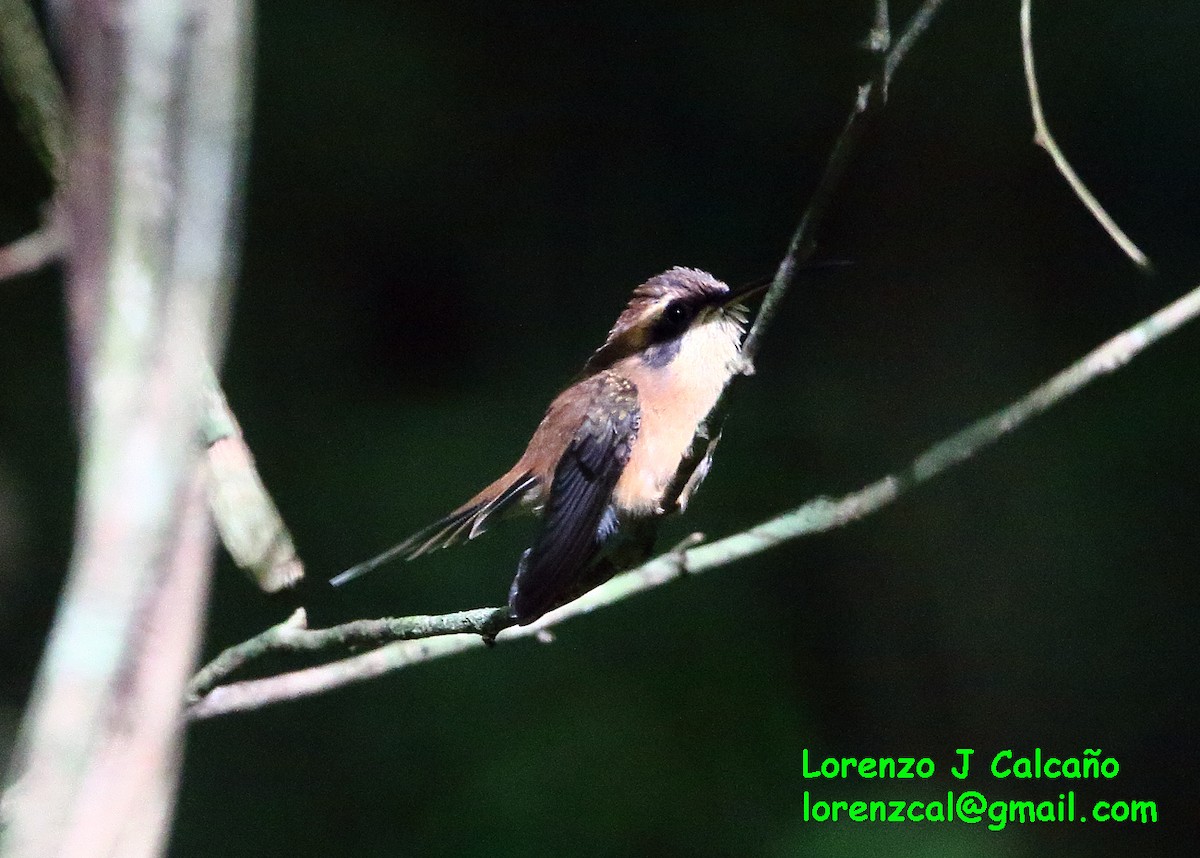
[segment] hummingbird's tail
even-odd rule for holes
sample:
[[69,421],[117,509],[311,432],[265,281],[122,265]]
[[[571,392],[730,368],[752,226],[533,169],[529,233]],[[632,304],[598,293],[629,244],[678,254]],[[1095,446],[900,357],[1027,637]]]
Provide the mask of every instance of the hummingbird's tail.
[[[429,525],[378,555],[340,573],[330,580],[331,586],[340,586],[398,557],[407,561],[438,549],[448,547],[462,541],[472,539],[485,532],[492,521],[524,497],[538,482],[537,477],[527,472],[517,476],[511,483],[504,486],[507,476],[446,517]],[[499,489],[493,497],[486,497]]]

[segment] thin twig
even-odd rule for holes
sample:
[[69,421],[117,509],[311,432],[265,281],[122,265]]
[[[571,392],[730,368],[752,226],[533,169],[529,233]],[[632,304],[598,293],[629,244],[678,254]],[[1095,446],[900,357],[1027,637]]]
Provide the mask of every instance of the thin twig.
[[19,239],[0,249],[0,281],[31,273],[61,259],[65,255],[67,244],[63,232],[61,219],[52,215],[34,232]]
[[[883,57],[875,77],[859,86],[852,108],[832,148],[823,173],[794,233],[741,348],[741,375],[754,374],[754,362],[763,339],[794,279],[795,273],[810,257],[815,247],[815,235],[831,204],[837,188],[865,127],[865,120],[885,104],[887,88],[897,69],[915,43],[928,28],[944,0],[925,0],[912,17],[897,40]],[[700,425],[691,449],[681,462],[673,480],[664,496],[663,509],[669,513],[675,511],[693,474],[707,455],[707,439],[719,437],[728,405],[728,395],[731,384],[727,384],[708,416]],[[868,37],[868,46],[881,39],[880,22],[887,17],[887,3],[877,0],[875,22]],[[891,42],[890,29],[886,41]]]
[[866,46],[870,51],[883,55],[891,48],[891,38],[889,0],[875,0],[875,18],[867,39]]
[[891,81],[897,69],[917,39],[925,33],[944,0],[926,0],[914,14],[884,61],[883,74],[883,94],[886,98]]
[[1046,151],[1075,194],[1091,213],[1110,237],[1135,265],[1148,273],[1153,272],[1153,265],[1146,256],[1123,231],[1109,215],[1075,172],[1052,136],[1045,121],[1034,66],[1031,30],[1031,0],[1022,0],[1020,11],[1021,40],[1025,75],[1035,131],[1034,143]]
[[875,78],[860,86],[850,113],[833,147],[820,180],[783,257],[742,347],[743,372],[750,375],[762,340],[794,278],[795,271],[810,257],[815,247],[815,234],[827,211],[864,128],[864,120],[883,104],[883,99],[874,97],[874,93],[886,94],[887,87],[900,64],[917,40],[927,29],[944,0],[926,0],[912,17],[886,56]]
[[[841,498],[819,497],[749,529],[708,544],[684,550],[674,549],[612,580],[528,626],[506,628],[494,637],[497,643],[529,637],[576,617],[677,579],[682,565],[691,575],[727,565],[797,538],[838,528],[862,518],[892,503],[904,492],[965,461],[1102,376],[1119,369],[1152,344],[1200,315],[1200,291],[1198,287],[1111,339],[1018,400],[928,448],[905,467]],[[419,638],[427,632],[441,636],[427,639],[405,639],[347,659],[279,675],[218,686],[189,707],[188,718],[197,720],[310,696],[430,660],[484,646],[486,640],[477,634],[460,634],[453,624],[468,614],[483,620],[504,610],[497,608],[435,617],[422,617],[391,621],[396,637]],[[241,669],[250,657],[291,648],[267,644],[260,646],[252,641],[235,648],[238,658],[221,656],[206,669],[205,684],[210,686],[230,674],[214,667],[220,663]],[[339,645],[340,627],[311,633]],[[307,645],[295,649],[313,650]]]
[[221,681],[253,661],[273,653],[290,652],[316,652],[333,648],[376,647],[390,642],[464,633],[493,637],[502,629],[512,624],[505,609],[486,608],[435,616],[419,616],[354,621],[325,629],[313,630],[308,628],[306,612],[300,607],[285,621],[240,644],[226,650],[196,674],[187,687],[189,702],[198,701]]

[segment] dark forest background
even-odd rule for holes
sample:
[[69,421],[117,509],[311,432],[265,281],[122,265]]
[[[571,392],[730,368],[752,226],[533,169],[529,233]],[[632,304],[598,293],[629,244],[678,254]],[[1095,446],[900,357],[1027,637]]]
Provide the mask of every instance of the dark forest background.
[[[869,855],[1187,854],[1197,834],[1200,439],[1198,328],[1186,329],[1003,443],[862,523],[634,599],[561,628],[553,646],[522,643],[427,665],[321,698],[199,724],[190,731],[172,855]],[[871,3],[498,3],[261,2],[243,259],[224,377],[227,391],[312,576],[323,579],[448,511],[510,465],[550,399],[600,342],[634,285],[673,264],[701,267],[734,284],[773,272],[871,60],[858,46],[872,19]],[[662,536],[667,546],[690,530],[728,534],[817,494],[851,491],[1014,397],[1200,280],[1198,4],[1187,2],[1042,2],[1033,11],[1040,80],[1051,127],[1085,181],[1158,266],[1157,278],[1140,277],[1085,212],[1032,141],[1013,3],[950,2],[898,74],[887,109],[865,138],[821,234],[818,256],[856,264],[803,279],[789,296],[750,380],[738,384],[716,466],[692,508]],[[0,285],[0,750],[7,746],[31,681],[70,551],[75,469],[59,271]],[[1049,798],[1074,785],[1081,808],[1100,798],[1157,800],[1159,824],[1013,826],[804,824],[801,798],[931,798],[945,794],[955,747],[975,747],[977,765],[1002,748],[1072,755],[1098,747],[1122,765],[1115,781],[969,782],[991,798]],[[481,540],[309,602],[318,620],[455,610],[501,602],[529,528],[515,523]],[[0,99],[0,243],[33,229],[50,185]],[[262,596],[221,555],[206,642],[209,655],[284,618],[291,602]],[[932,755],[940,768],[932,782],[803,782],[802,749],[816,756]]]

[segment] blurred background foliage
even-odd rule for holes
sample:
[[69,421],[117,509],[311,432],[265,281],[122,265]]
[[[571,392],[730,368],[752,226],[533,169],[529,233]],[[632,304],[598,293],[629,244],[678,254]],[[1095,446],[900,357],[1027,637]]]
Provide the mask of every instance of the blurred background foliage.
[[[552,646],[525,643],[425,666],[322,698],[201,724],[190,731],[173,855],[302,854],[515,855],[970,855],[1185,854],[1196,838],[1198,548],[1198,330],[1187,329],[1014,437],[865,522],[639,598],[563,627]],[[705,268],[733,284],[773,272],[870,60],[857,46],[872,20],[870,3],[492,3],[331,0],[321,3],[261,2],[243,263],[225,373],[227,392],[312,575],[321,580],[446,512],[511,464],[548,401],[601,341],[634,284],[675,263]],[[1135,274],[1031,143],[1014,3],[951,2],[898,75],[885,114],[867,136],[822,233],[819,256],[856,264],[808,278],[792,291],[752,378],[738,386],[715,470],[685,519],[671,523],[665,545],[692,529],[724,535],[817,494],[850,491],[1013,397],[1193,284],[1200,270],[1195,41],[1200,5],[1184,1],[1037,3],[1034,35],[1048,120],[1078,171],[1160,270],[1153,280]],[[5,745],[28,690],[69,552],[75,465],[58,271],[2,284],[0,322],[0,738]],[[1117,780],[1075,784],[1081,802],[1135,797],[1159,802],[1158,826],[1032,825],[999,834],[955,825],[824,826],[801,821],[802,790],[828,797],[936,797],[952,786],[953,749],[966,746],[986,757],[1005,747],[1072,754],[1099,747],[1122,763]],[[501,602],[529,528],[514,524],[472,545],[310,600],[316,621],[459,609]],[[50,186],[0,100],[0,242],[31,230]],[[280,620],[292,604],[261,596],[221,556],[211,612],[209,654]],[[940,771],[932,782],[803,782],[801,749],[820,755],[933,755]],[[1056,798],[1064,782],[997,783],[978,772],[970,785],[998,798]],[[897,23],[915,4],[894,4]]]

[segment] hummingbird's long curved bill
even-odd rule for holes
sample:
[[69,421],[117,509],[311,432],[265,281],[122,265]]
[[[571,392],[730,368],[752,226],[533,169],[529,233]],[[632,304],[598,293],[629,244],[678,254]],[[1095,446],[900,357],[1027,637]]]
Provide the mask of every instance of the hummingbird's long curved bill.
[[770,287],[773,281],[773,277],[765,277],[751,282],[729,292],[722,297],[718,306],[724,307],[729,305],[736,304],[748,299],[756,297]]

